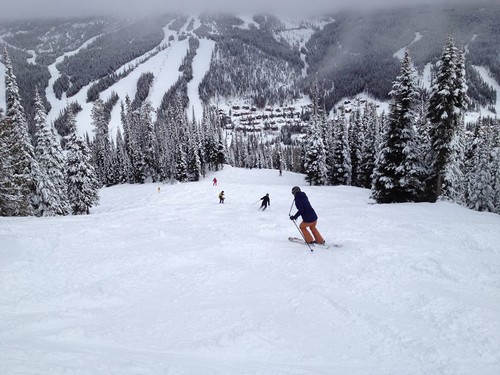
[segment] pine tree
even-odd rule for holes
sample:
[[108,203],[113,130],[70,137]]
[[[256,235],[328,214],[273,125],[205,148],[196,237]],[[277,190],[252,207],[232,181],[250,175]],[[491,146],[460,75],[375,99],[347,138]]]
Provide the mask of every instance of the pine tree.
[[222,130],[220,126],[220,122],[218,117],[217,116],[217,120],[213,126],[215,127],[216,138],[217,142],[216,146],[215,163],[216,166],[215,171],[219,170],[223,168],[223,165],[226,161],[226,148]]
[[439,198],[442,194],[445,170],[446,166],[450,161],[450,156],[452,152],[452,144],[459,125],[459,119],[462,112],[466,107],[467,103],[465,76],[465,71],[464,54],[458,54],[458,52],[451,34],[448,38],[440,59],[437,64],[438,68],[437,74],[432,87],[428,110],[428,114],[431,124],[429,133],[434,154],[433,171],[433,176],[435,183],[435,198]]
[[418,93],[415,78],[415,73],[412,67],[408,49],[402,61],[400,74],[394,83],[390,95],[392,99],[388,124],[380,152],[376,162],[372,191],[372,197],[379,203],[385,203],[417,201],[421,198],[424,187],[421,181],[423,172],[420,161],[418,159],[417,138],[415,130],[415,109]]
[[93,153],[95,169],[101,186],[108,186],[112,185],[112,180],[111,151],[109,136],[108,123],[105,113],[105,105],[103,100],[99,98],[100,99],[95,100],[93,106],[91,116],[95,134],[93,145]]
[[496,119],[493,126],[494,132],[493,140],[492,159],[493,184],[494,194],[494,198],[495,212],[500,215],[500,123],[498,119]]
[[348,130],[347,123],[343,110],[335,120],[334,125],[333,157],[330,174],[330,184],[335,185],[350,185],[352,176],[351,155],[349,144]]
[[116,157],[117,179],[117,183],[130,183],[132,178],[131,173],[131,169],[130,160],[127,153],[125,143],[120,129],[118,128],[116,138]]
[[373,176],[372,177],[375,166],[375,161],[380,145],[379,137],[380,137],[379,121],[377,115],[375,106],[366,104],[362,118],[362,123],[361,127],[363,134],[363,141],[361,144],[361,155],[358,179],[358,183],[360,187],[371,188]]
[[89,214],[90,208],[99,202],[98,190],[100,185],[97,175],[91,162],[91,152],[86,143],[77,133],[75,118],[71,111],[66,121],[70,132],[67,138],[67,145],[66,143],[67,153],[66,165],[67,175],[68,197],[71,210],[73,215]]
[[187,154],[188,160],[188,165],[187,167],[190,178],[194,181],[198,181],[202,173],[202,166],[201,159],[202,155],[200,138],[196,123],[193,116],[193,120],[190,125],[190,130],[188,136],[188,150]]
[[176,147],[175,160],[176,164],[175,175],[174,177],[177,181],[182,182],[186,182],[188,178],[187,173],[187,169],[186,156],[181,144],[179,143]]
[[464,171],[465,169],[464,161],[465,147],[465,126],[460,119],[455,133],[450,144],[449,162],[445,166],[443,172],[442,189],[441,196],[457,203],[464,203],[465,199]]
[[0,199],[0,216],[10,216],[14,214],[22,198],[21,192],[19,187],[13,184],[11,177],[15,174],[11,160],[11,155],[10,151],[11,147],[11,141],[10,136],[11,126],[10,122],[3,118],[0,118]]
[[304,167],[306,172],[306,180],[311,185],[324,185],[327,179],[326,156],[326,152],[319,122],[319,116],[313,116],[313,117],[307,139],[304,145],[305,147]]
[[435,182],[432,178],[433,174],[432,170],[434,161],[430,135],[430,122],[427,117],[427,112],[428,104],[425,98],[425,95],[422,95],[416,109],[417,116],[416,121],[417,144],[418,150],[418,158],[421,163],[423,176],[421,177],[424,184],[424,190],[422,198],[422,201],[431,201],[435,200],[434,196]]
[[493,183],[491,146],[491,130],[488,123],[483,123],[483,126],[480,127],[478,137],[479,141],[477,145],[476,151],[472,161],[473,169],[472,175],[470,179],[469,198],[469,207],[476,210],[494,212],[495,209]]
[[365,141],[366,131],[363,127],[360,111],[358,109],[350,119],[349,134],[349,142],[351,155],[351,159],[352,179],[351,184],[354,186],[361,186],[361,168],[363,155],[362,154],[363,145]]
[[141,122],[140,111],[136,109],[131,112],[128,120],[130,137],[129,141],[130,147],[130,151],[129,155],[131,160],[132,165],[133,177],[133,182],[138,183],[144,183],[147,177],[146,164],[143,151],[142,126]]
[[158,161],[156,153],[158,149],[156,145],[157,141],[152,118],[153,107],[149,101],[145,101],[141,107],[141,122],[144,129],[143,140],[144,138],[144,148],[143,152],[145,173],[147,177],[151,177],[152,181],[155,182],[159,179]]
[[209,170],[219,170],[225,161],[225,147],[218,115],[214,107],[205,107],[202,122],[203,133],[204,137],[203,142],[204,156]]
[[327,181],[327,169],[326,164],[327,152],[325,148],[325,129],[327,126],[326,119],[320,115],[318,99],[319,91],[317,78],[316,78],[311,88],[312,112],[309,124],[309,130],[307,138],[303,145],[304,151],[303,167],[306,175],[305,179],[311,185],[324,185]]
[[6,72],[5,80],[6,90],[6,113],[0,132],[0,144],[3,160],[2,180],[1,187],[3,191],[0,204],[3,216],[29,216],[35,213],[35,202],[39,200],[40,194],[39,188],[44,180],[34,154],[34,149],[28,132],[28,128],[24,110],[22,106],[19,91],[9,56],[5,48],[4,53]]
[[63,156],[61,147],[57,140],[53,127],[49,128],[46,122],[46,114],[42,99],[36,89],[35,98],[35,116],[34,120],[35,126],[35,138],[36,142],[35,155],[39,164],[41,172],[45,177],[39,184],[39,189],[41,193],[37,198],[36,205],[36,215],[41,216],[66,215],[69,213],[69,205],[67,197],[67,187],[64,174],[65,160]]

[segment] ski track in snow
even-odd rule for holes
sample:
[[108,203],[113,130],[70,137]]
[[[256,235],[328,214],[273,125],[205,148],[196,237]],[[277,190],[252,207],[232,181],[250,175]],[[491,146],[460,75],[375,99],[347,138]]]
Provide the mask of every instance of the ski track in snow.
[[[101,205],[93,208],[90,216],[46,218],[0,218],[0,374],[25,374],[453,374],[498,374],[500,370],[500,216],[476,212],[450,203],[371,205],[368,190],[349,187],[308,187],[300,174],[267,170],[226,168],[196,183],[124,185],[101,189]],[[290,243],[286,237],[299,235],[288,218],[294,185],[302,186],[319,216],[318,227],[327,241],[343,243],[342,249],[316,249],[312,254],[306,246]],[[269,192],[272,204],[265,212],[259,212],[260,198]],[[217,194],[224,189],[227,203],[218,205]],[[215,174],[220,184],[213,188],[211,181]]]
[[207,39],[199,39],[200,44],[192,63],[193,69],[193,76],[192,80],[188,82],[187,87],[188,96],[190,101],[189,105],[192,110],[188,110],[187,113],[190,120],[192,120],[193,112],[197,121],[201,121],[203,113],[203,106],[199,94],[199,86],[210,66],[211,59],[210,59],[215,46],[215,42]]

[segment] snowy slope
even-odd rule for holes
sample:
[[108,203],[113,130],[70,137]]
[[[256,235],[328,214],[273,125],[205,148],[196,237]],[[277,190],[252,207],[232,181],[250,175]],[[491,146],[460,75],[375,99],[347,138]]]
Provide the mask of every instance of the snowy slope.
[[486,108],[481,108],[479,113],[475,113],[475,117],[484,116],[497,117],[500,113],[500,85],[495,80],[492,76],[487,68],[479,66],[473,66],[480,75],[483,80],[484,80],[486,84],[490,85],[496,93],[496,103],[492,106],[495,108],[496,114],[493,113]]
[[[272,374],[468,374],[497,375],[500,371],[500,215],[480,213],[449,203],[371,205],[368,190],[349,187],[309,187],[304,184],[303,176],[286,172],[280,178],[277,171],[227,168],[215,174],[220,186],[212,186],[213,173],[201,182],[169,185],[122,185],[101,190],[101,203],[89,216],[54,218],[0,218],[0,373],[4,375],[33,374]],[[341,249],[317,249],[311,254],[306,246],[287,242],[287,236],[299,234],[288,216],[292,199],[291,186],[301,185],[320,217],[318,227],[327,240],[344,244]],[[269,192],[272,204],[267,212],[258,211],[259,199]],[[226,191],[226,204],[217,204],[220,189]]]
[[[178,36],[184,29],[179,32],[173,31],[166,25],[163,30],[165,35],[160,45],[169,44],[169,47],[150,58],[152,50],[119,68],[117,73],[128,67],[133,66],[142,59],[149,58],[127,76],[101,93],[100,97],[106,101],[114,91],[119,94],[120,100],[124,100],[127,94],[133,100],[136,92],[137,82],[142,73],[152,72],[155,78],[148,99],[155,108],[159,107],[164,94],[177,80],[182,74],[178,69],[186,55],[189,47],[187,39],[179,41]],[[52,108],[47,117],[48,122],[55,120],[59,116],[60,112],[69,102],[78,101],[82,107],[82,111],[76,117],[77,124],[79,131],[82,135],[86,133],[92,134],[93,129],[91,118],[92,103],[86,103],[87,90],[93,82],[80,90],[75,96],[68,98],[64,95],[60,100],[55,97],[52,86],[60,74],[56,67],[57,62],[61,61],[67,56],[77,53],[79,49],[84,48],[96,38],[93,38],[82,45],[78,50],[67,53],[59,57],[56,63],[49,67],[51,78],[46,94]],[[202,111],[198,91],[198,86],[208,69],[211,55],[214,46],[214,42],[202,39],[193,63],[193,78],[188,89],[188,93],[190,100],[190,107],[194,108],[197,118],[201,118]],[[111,137],[115,135],[117,129],[121,127],[120,116],[120,107],[119,102],[113,109],[109,126]],[[175,38],[170,40],[171,35]]]
[[193,77],[187,86],[190,103],[190,107],[187,113],[189,118],[192,120],[193,111],[196,119],[198,121],[202,120],[203,110],[202,102],[199,96],[199,86],[210,66],[211,58],[215,45],[214,41],[206,39],[200,39],[200,43],[196,55],[193,60],[192,67],[193,65]]

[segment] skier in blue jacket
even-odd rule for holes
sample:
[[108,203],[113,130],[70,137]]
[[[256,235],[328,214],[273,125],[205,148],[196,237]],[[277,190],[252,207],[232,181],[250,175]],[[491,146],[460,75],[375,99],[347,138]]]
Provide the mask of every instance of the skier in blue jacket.
[[299,226],[306,242],[310,244],[316,243],[321,244],[325,243],[324,239],[316,228],[317,221],[318,217],[311,205],[305,193],[300,191],[300,187],[296,186],[292,188],[292,194],[294,195],[294,199],[295,205],[298,211],[295,215],[291,215],[290,218],[292,220],[296,220],[300,215],[303,220]]

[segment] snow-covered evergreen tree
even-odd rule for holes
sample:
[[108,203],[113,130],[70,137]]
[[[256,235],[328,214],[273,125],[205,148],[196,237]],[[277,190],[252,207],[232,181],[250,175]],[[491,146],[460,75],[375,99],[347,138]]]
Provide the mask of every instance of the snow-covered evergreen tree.
[[428,104],[425,98],[425,95],[422,95],[419,102],[416,107],[416,131],[417,135],[418,157],[421,163],[423,175],[422,180],[425,190],[422,197],[422,201],[434,201],[435,182],[433,178],[432,179],[433,174],[432,170],[434,161],[430,135],[430,122],[427,117],[427,110]]
[[92,164],[91,152],[86,143],[77,133],[75,118],[72,112],[70,112],[67,121],[67,125],[70,130],[67,140],[66,146],[67,152],[66,158],[67,166],[66,164],[67,175],[68,197],[71,210],[73,215],[89,214],[90,208],[99,202],[98,190],[100,185],[94,168]]
[[35,139],[36,143],[35,150],[35,155],[39,164],[41,172],[45,177],[39,184],[39,190],[41,193],[37,198],[36,205],[36,215],[41,216],[67,215],[70,211],[67,195],[67,187],[65,177],[65,161],[60,144],[57,140],[53,127],[47,125],[45,108],[43,104],[42,99],[37,90],[35,96]]
[[469,200],[468,204],[470,208],[480,211],[485,211],[494,212],[495,208],[495,196],[493,186],[492,160],[491,145],[491,129],[488,123],[483,123],[478,130],[478,142],[476,150],[472,160],[472,174],[470,179],[469,196]]
[[494,135],[492,138],[493,139],[492,158],[493,185],[494,193],[494,199],[495,209],[494,211],[498,214],[500,214],[500,123],[498,119],[496,119],[493,127]]
[[319,116],[315,115],[310,124],[309,132],[304,145],[305,149],[304,164],[306,175],[305,179],[311,185],[324,185],[327,179],[326,156],[326,152],[321,130],[320,120]]
[[225,155],[225,148],[223,142],[218,116],[214,108],[210,107],[205,107],[202,123],[203,133],[204,137],[203,141],[204,155],[209,170],[218,170],[222,165]]
[[326,137],[326,118],[320,115],[318,99],[319,91],[317,78],[315,80],[311,88],[312,110],[311,117],[309,123],[309,129],[308,134],[303,145],[304,152],[303,167],[306,175],[305,179],[311,185],[324,185],[327,181],[327,177],[328,171],[326,166],[327,152],[325,147]]
[[13,166],[10,157],[11,140],[10,136],[11,128],[11,124],[2,117],[0,120],[0,198],[0,216],[10,216],[14,214],[22,198],[20,187],[14,185],[11,177],[14,173]]
[[0,136],[0,146],[3,166],[1,184],[2,195],[0,204],[3,216],[29,216],[34,214],[35,210],[34,203],[38,201],[41,193],[38,189],[45,176],[42,175],[34,154],[34,149],[28,131],[27,123],[11,61],[6,49],[4,53],[6,72],[5,80],[6,90],[6,113],[1,125]]
[[202,173],[202,164],[201,159],[202,155],[201,148],[200,135],[198,131],[196,122],[194,120],[194,115],[193,120],[190,124],[190,127],[188,137],[188,148],[187,156],[188,160],[187,164],[187,168],[190,179],[194,181],[198,181]]
[[142,136],[144,140],[144,150],[143,148],[144,161],[145,175],[151,178],[154,183],[159,179],[158,162],[156,153],[157,149],[156,143],[157,143],[156,135],[152,118],[153,107],[150,101],[144,101],[141,107],[140,114],[140,119],[144,133]]
[[372,191],[372,196],[378,203],[385,203],[417,201],[421,198],[424,188],[421,180],[423,173],[417,147],[417,136],[415,130],[415,107],[418,94],[415,76],[408,50],[406,50],[402,62],[400,74],[394,83],[390,95],[392,99],[388,124],[380,152],[376,161]]
[[108,121],[105,114],[104,100],[100,99],[95,100],[93,106],[91,116],[95,134],[93,144],[93,152],[95,168],[99,181],[101,185],[110,186],[112,183],[111,178],[112,174],[111,157],[111,147],[109,138]]
[[129,155],[132,163],[133,179],[134,183],[144,183],[147,177],[146,164],[142,147],[143,141],[143,134],[142,129],[141,118],[139,109],[134,109],[129,115],[128,123],[129,125],[130,141],[129,139],[130,147],[130,151]]
[[428,114],[431,124],[429,132],[434,155],[433,170],[433,177],[435,181],[435,198],[441,197],[442,193],[446,165],[450,162],[450,157],[452,153],[452,144],[459,125],[459,121],[462,111],[466,108],[467,102],[465,76],[465,70],[464,55],[458,53],[451,34],[448,38],[440,59],[437,64],[438,70],[432,86],[428,110]]
[[443,179],[441,196],[454,202],[461,203],[465,203],[465,194],[464,173],[465,167],[464,163],[465,145],[465,126],[462,120],[459,120],[455,133],[449,145],[450,149],[449,160],[445,166],[443,172]]
[[178,181],[181,182],[186,182],[188,179],[187,172],[187,168],[186,155],[181,144],[179,143],[176,147],[175,160],[176,166],[174,178]]
[[349,145],[348,128],[345,113],[342,111],[334,120],[334,133],[333,158],[331,166],[330,164],[329,181],[331,185],[350,185],[351,183],[352,172],[351,161],[351,154]]
[[363,154],[362,156],[362,151],[365,140],[366,130],[363,125],[360,111],[358,109],[353,115],[350,119],[349,134],[349,140],[351,155],[351,159],[352,179],[351,184],[354,186],[362,186],[360,181],[361,179],[361,169]]
[[219,170],[223,168],[223,164],[226,163],[227,156],[226,155],[226,144],[220,123],[219,117],[216,114],[215,121],[212,125],[214,127],[216,136],[217,143],[216,143],[215,166],[216,166],[215,170]]
[[118,183],[127,183],[131,181],[131,169],[130,160],[127,153],[124,138],[123,140],[122,132],[118,128],[116,138],[116,159],[117,177]]
[[282,143],[280,138],[279,136],[272,150],[272,168],[280,170],[286,169],[284,160],[283,155],[283,150]]
[[375,166],[375,161],[380,145],[380,135],[379,122],[375,105],[370,105],[366,103],[362,117],[362,123],[361,127],[363,134],[363,140],[360,151],[361,155],[358,178],[358,183],[360,187],[371,188],[373,176],[372,177]]

